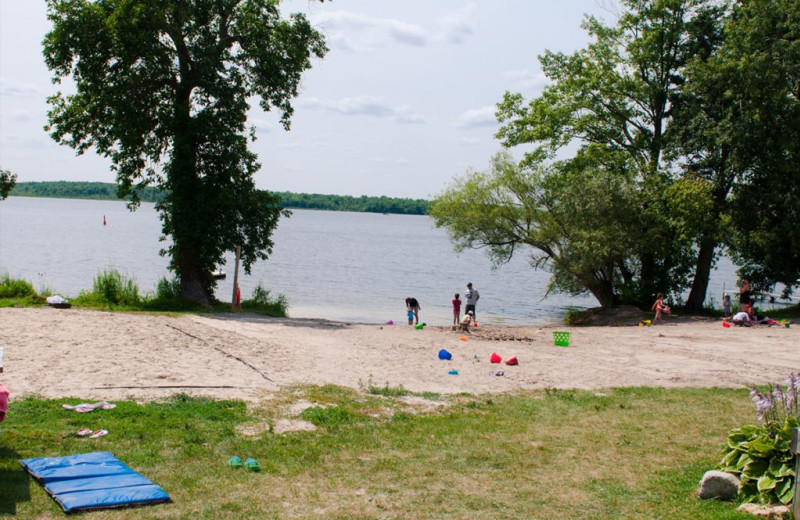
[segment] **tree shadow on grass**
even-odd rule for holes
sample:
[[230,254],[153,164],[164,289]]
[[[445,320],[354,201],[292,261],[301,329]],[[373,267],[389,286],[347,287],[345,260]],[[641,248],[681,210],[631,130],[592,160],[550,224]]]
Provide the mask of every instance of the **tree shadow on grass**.
[[[0,488],[0,515],[17,515],[17,504],[24,502],[30,501],[30,484],[31,480],[28,474],[19,464],[19,454],[15,451],[6,447],[0,446]],[[12,469],[15,464],[17,469]]]

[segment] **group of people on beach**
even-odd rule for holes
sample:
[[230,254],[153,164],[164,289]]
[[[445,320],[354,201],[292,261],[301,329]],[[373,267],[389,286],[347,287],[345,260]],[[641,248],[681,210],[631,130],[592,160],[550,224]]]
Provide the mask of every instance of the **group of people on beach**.
[[[742,281],[739,287],[739,309],[737,313],[732,313],[732,304],[730,294],[723,294],[723,301],[724,321],[736,325],[751,326],[755,324],[766,324],[773,325],[779,323],[765,316],[758,316],[755,311],[754,306],[754,299],[752,296],[752,288],[749,280],[746,276]],[[657,298],[652,308],[655,313],[653,323],[661,319],[663,314],[669,314],[670,310],[669,306],[664,303],[664,297],[663,293],[658,293]]]
[[[461,317],[461,309],[462,301],[459,293],[455,293],[452,303],[453,315],[453,326],[458,327],[462,330],[468,332],[470,327],[473,323],[477,325],[476,314],[476,305],[480,297],[479,292],[474,288],[471,282],[466,284],[467,290],[465,294],[466,304],[464,318]],[[418,300],[412,296],[405,299],[408,322],[409,325],[419,325],[419,312],[421,308]]]

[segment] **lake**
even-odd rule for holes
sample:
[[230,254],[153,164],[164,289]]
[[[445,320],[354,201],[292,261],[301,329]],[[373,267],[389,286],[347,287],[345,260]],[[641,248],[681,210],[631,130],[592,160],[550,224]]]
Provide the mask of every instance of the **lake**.
[[[274,252],[270,259],[255,264],[250,275],[239,274],[243,300],[248,298],[259,283],[274,294],[283,294],[288,298],[290,316],[373,323],[405,323],[405,296],[417,297],[421,306],[420,320],[437,326],[452,322],[451,300],[456,291],[463,295],[468,281],[482,294],[477,307],[477,320],[486,324],[559,324],[568,309],[597,306],[593,297],[573,297],[557,294],[544,297],[549,273],[531,268],[524,253],[494,271],[483,251],[471,250],[456,255],[445,231],[434,227],[430,217],[302,210],[293,210],[293,216],[281,221],[274,235]],[[166,258],[159,256],[161,224],[152,204],[144,204],[135,212],[129,212],[123,202],[12,197],[0,203],[0,272],[30,281],[39,290],[46,289],[69,298],[91,288],[94,277],[103,269],[115,269],[138,283],[141,293],[154,292],[159,278],[170,277]],[[724,284],[727,291],[735,290],[735,267],[724,257],[712,275],[708,294],[719,307]],[[228,277],[218,284],[217,297],[225,302],[231,300],[234,259],[232,252],[225,267]]]

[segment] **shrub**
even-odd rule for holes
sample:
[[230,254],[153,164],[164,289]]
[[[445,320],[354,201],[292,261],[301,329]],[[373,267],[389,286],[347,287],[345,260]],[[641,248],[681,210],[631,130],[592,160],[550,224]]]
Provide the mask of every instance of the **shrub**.
[[7,273],[0,278],[0,298],[22,298],[35,295],[36,293],[31,283],[24,280],[11,279]]
[[180,280],[176,277],[170,280],[164,277],[163,277],[157,282],[156,298],[161,299],[174,299],[180,297],[181,292],[180,289]]
[[792,373],[786,381],[786,388],[775,385],[770,389],[763,390],[753,387],[750,393],[757,409],[757,415],[764,423],[759,425],[747,425],[731,430],[719,469],[739,476],[740,480],[739,497],[746,502],[755,502],[770,504],[779,502],[785,504],[791,501],[795,477],[795,456],[790,450],[792,430],[800,426],[800,416],[798,416],[798,390],[800,390],[800,374]]
[[93,290],[91,295],[114,305],[137,305],[141,302],[138,285],[132,280],[126,279],[116,270],[104,270],[95,277],[93,284]]
[[285,296],[281,294],[274,298],[271,297],[270,291],[266,289],[259,283],[254,290],[251,299],[242,301],[242,307],[248,310],[265,314],[269,316],[278,317],[288,317],[288,302]]

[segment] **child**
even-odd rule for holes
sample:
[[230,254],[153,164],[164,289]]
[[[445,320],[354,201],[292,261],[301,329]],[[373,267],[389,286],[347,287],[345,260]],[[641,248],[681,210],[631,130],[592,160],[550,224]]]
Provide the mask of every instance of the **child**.
[[413,325],[414,317],[414,311],[412,307],[411,306],[411,299],[412,298],[408,297],[405,299],[408,322],[409,325]]
[[661,292],[657,294],[657,299],[653,305],[652,310],[656,313],[653,321],[653,325],[657,321],[661,319],[662,313],[666,314],[670,314],[670,309],[663,301],[664,296]]
[[469,328],[473,317],[473,311],[469,310],[464,317],[460,322],[460,330],[468,333],[470,332]]
[[452,301],[453,309],[453,314],[454,318],[453,325],[458,325],[460,321],[460,315],[461,301],[459,297],[459,293],[455,293],[455,297]]
[[726,293],[726,294],[723,295],[723,306],[724,316],[726,317],[730,317],[731,315],[732,307],[730,295]]

